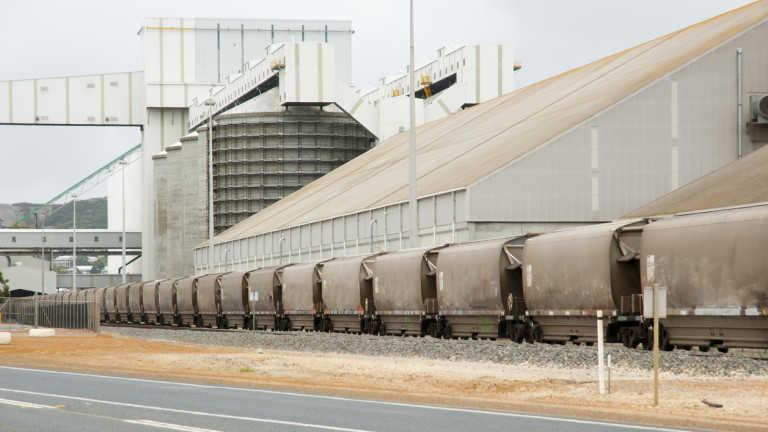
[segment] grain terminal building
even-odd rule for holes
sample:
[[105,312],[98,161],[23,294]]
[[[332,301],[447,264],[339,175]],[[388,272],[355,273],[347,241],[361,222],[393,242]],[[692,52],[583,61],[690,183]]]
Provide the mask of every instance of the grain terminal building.
[[[759,2],[657,39],[417,128],[418,245],[428,245],[555,229],[612,220],[762,147],[766,139],[766,121],[758,103],[768,92],[768,2]],[[214,268],[208,268],[207,243],[195,248],[195,270],[198,274],[320,259],[401,248],[408,244],[408,133],[394,137],[214,238]]]

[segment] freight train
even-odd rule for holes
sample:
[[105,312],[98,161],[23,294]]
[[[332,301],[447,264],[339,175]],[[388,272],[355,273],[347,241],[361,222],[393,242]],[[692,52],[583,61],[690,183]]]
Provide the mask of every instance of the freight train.
[[643,288],[656,287],[667,291],[666,318],[660,319],[659,342],[663,350],[699,348],[702,352],[715,348],[725,353],[729,348],[768,348],[768,252],[768,204],[678,214],[670,217],[624,220],[547,233],[345,257],[217,274],[142,282],[47,296],[56,302],[93,301],[99,303],[101,321],[166,325],[290,331],[294,330],[464,338],[509,338],[517,342],[593,344],[598,338],[598,311],[603,315],[601,331],[608,342],[618,342],[631,348],[652,346],[652,321],[643,315]]

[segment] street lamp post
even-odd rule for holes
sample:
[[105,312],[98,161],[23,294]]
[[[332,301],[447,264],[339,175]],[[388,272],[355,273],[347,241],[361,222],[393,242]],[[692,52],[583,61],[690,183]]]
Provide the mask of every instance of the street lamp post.
[[76,292],[77,287],[76,282],[77,264],[76,241],[76,199],[79,195],[76,193],[72,193],[73,203],[73,262],[72,285],[72,291]]
[[410,0],[410,68],[409,72],[410,90],[409,98],[410,102],[409,158],[409,248],[417,247],[418,242],[416,238],[418,234],[417,223],[418,225],[418,213],[416,198],[416,167],[415,144],[415,91],[414,50],[414,1]]
[[125,188],[125,170],[127,163],[125,160],[121,160],[119,163],[122,167],[121,172],[122,170],[122,268],[122,283],[125,284],[126,282],[126,229]]
[[213,217],[214,219],[213,202],[213,197],[214,193],[213,188],[213,155],[212,132],[212,123],[214,100],[209,98],[205,101],[205,105],[209,107],[208,132],[208,177],[209,185],[208,192],[209,196],[208,229],[208,274],[213,271],[214,258],[213,256],[214,248],[213,244],[214,226]]

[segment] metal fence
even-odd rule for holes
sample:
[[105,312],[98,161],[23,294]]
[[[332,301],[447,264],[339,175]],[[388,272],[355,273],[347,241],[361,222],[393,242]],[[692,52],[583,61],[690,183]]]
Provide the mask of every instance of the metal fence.
[[7,329],[23,329],[29,327],[40,327],[64,329],[83,329],[92,331],[96,333],[100,333],[99,306],[95,301],[72,301],[64,303],[54,300],[43,300],[33,297],[25,297],[23,298],[0,298],[0,328]]

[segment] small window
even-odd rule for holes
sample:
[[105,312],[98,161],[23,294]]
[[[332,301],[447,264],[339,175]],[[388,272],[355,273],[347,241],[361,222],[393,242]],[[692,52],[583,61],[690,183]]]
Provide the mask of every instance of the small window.
[[43,242],[47,242],[47,237],[43,237]]
[[16,242],[16,237],[12,237],[12,242],[16,243],[14,242]]
[[99,241],[99,237],[98,236],[94,236],[94,242],[98,242]]
[[73,241],[73,237],[70,236],[69,238],[69,242],[72,243]]
[[121,242],[123,241],[123,238],[124,237],[120,236],[118,241]]
[[463,59],[462,61],[462,65],[465,66],[466,64],[466,59]]

